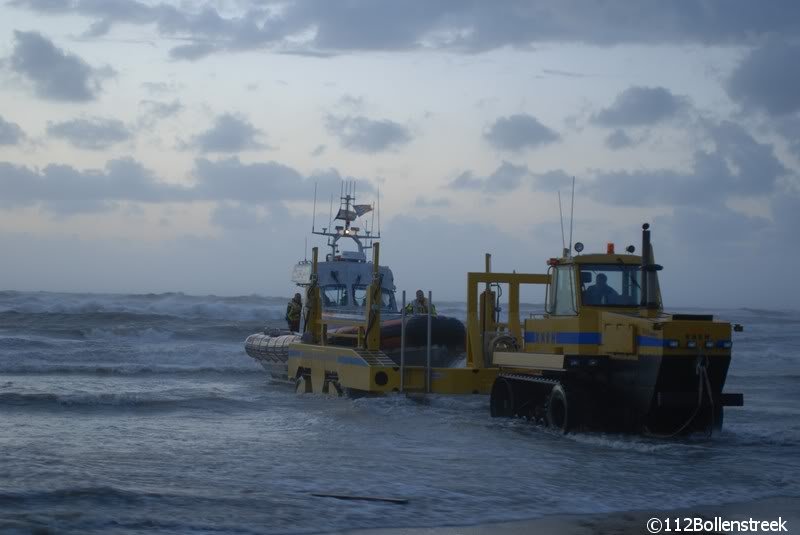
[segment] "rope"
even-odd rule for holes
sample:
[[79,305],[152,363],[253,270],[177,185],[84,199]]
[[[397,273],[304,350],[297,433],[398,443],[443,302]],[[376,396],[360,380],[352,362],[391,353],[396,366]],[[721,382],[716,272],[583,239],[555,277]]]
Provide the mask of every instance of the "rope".
[[711,390],[710,381],[708,377],[707,368],[708,357],[704,354],[702,359],[698,364],[698,402],[693,412],[686,422],[675,431],[667,434],[660,434],[651,432],[647,426],[645,426],[645,433],[656,438],[673,438],[683,432],[694,420],[701,409],[704,391],[707,390],[711,408],[711,427],[708,433],[710,436],[710,431],[713,427],[714,420],[713,409],[714,405],[713,400],[713,395]]

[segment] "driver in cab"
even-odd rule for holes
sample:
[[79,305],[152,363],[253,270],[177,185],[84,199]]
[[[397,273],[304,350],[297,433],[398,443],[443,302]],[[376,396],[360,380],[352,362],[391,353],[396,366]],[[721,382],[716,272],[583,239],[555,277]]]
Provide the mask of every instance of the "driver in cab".
[[599,273],[596,278],[595,284],[587,288],[583,293],[582,298],[583,304],[590,305],[596,305],[613,304],[617,302],[619,295],[612,287],[607,284],[607,275],[603,273]]

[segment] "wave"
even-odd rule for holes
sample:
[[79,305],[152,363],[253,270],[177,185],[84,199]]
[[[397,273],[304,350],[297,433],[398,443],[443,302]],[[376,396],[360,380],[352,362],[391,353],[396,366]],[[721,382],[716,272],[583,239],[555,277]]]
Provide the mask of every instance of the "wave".
[[125,408],[166,410],[188,406],[222,404],[228,405],[249,404],[248,400],[232,398],[218,393],[206,392],[187,395],[150,392],[77,393],[72,394],[0,392],[0,407],[41,408],[45,409],[60,408]]
[[157,343],[173,340],[213,340],[240,341],[250,334],[267,326],[282,325],[282,315],[276,311],[267,312],[258,320],[240,320],[177,318],[169,316],[141,315],[130,313],[120,313],[71,315],[59,313],[47,313],[25,314],[17,312],[0,312],[0,324],[9,335],[0,339],[0,349],[29,349],[55,347],[54,338],[63,341],[81,341],[123,339]]
[[137,316],[170,316],[184,318],[211,318],[231,320],[260,320],[278,315],[282,317],[288,298],[270,297],[256,295],[227,297],[210,295],[206,296],[196,296],[179,293],[145,294],[98,294],[1,291],[0,296],[0,313],[86,315],[84,316],[122,314],[115,319],[125,321],[125,314],[133,314]]
[[0,349],[37,349],[52,348],[58,345],[51,342],[18,337],[0,337]]
[[167,375],[248,375],[261,372],[261,368],[253,365],[252,361],[243,359],[241,366],[207,366],[149,365],[123,364],[108,365],[90,364],[83,365],[45,364],[29,364],[0,366],[0,373],[18,375],[86,375],[109,376],[134,376]]

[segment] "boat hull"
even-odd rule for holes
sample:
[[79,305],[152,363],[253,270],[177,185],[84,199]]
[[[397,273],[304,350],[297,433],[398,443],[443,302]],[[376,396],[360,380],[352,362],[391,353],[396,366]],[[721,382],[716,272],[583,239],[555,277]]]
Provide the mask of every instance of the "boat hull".
[[[259,363],[274,380],[287,380],[287,364],[290,344],[303,341],[302,335],[284,330],[251,334],[245,341],[245,348],[248,355]],[[431,318],[431,337],[430,366],[435,367],[451,367],[463,360],[465,348],[465,326],[458,319],[441,316]],[[427,316],[414,316],[407,319],[405,348],[403,364],[409,366],[426,366],[428,357],[427,344],[428,333]],[[393,319],[381,323],[381,350],[398,365],[401,365],[401,319]],[[351,336],[357,332],[357,327],[348,327],[329,332],[329,344],[345,347],[354,347],[356,340]]]

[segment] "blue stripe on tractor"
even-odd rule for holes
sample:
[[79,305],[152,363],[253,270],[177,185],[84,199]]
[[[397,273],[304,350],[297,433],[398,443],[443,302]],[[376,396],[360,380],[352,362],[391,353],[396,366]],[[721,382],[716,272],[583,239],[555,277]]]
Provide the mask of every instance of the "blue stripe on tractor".
[[669,340],[660,338],[644,336],[637,336],[637,345],[645,347],[668,347]]
[[549,343],[575,345],[599,345],[601,342],[601,334],[597,332],[533,332],[525,332],[524,339],[526,343]]

